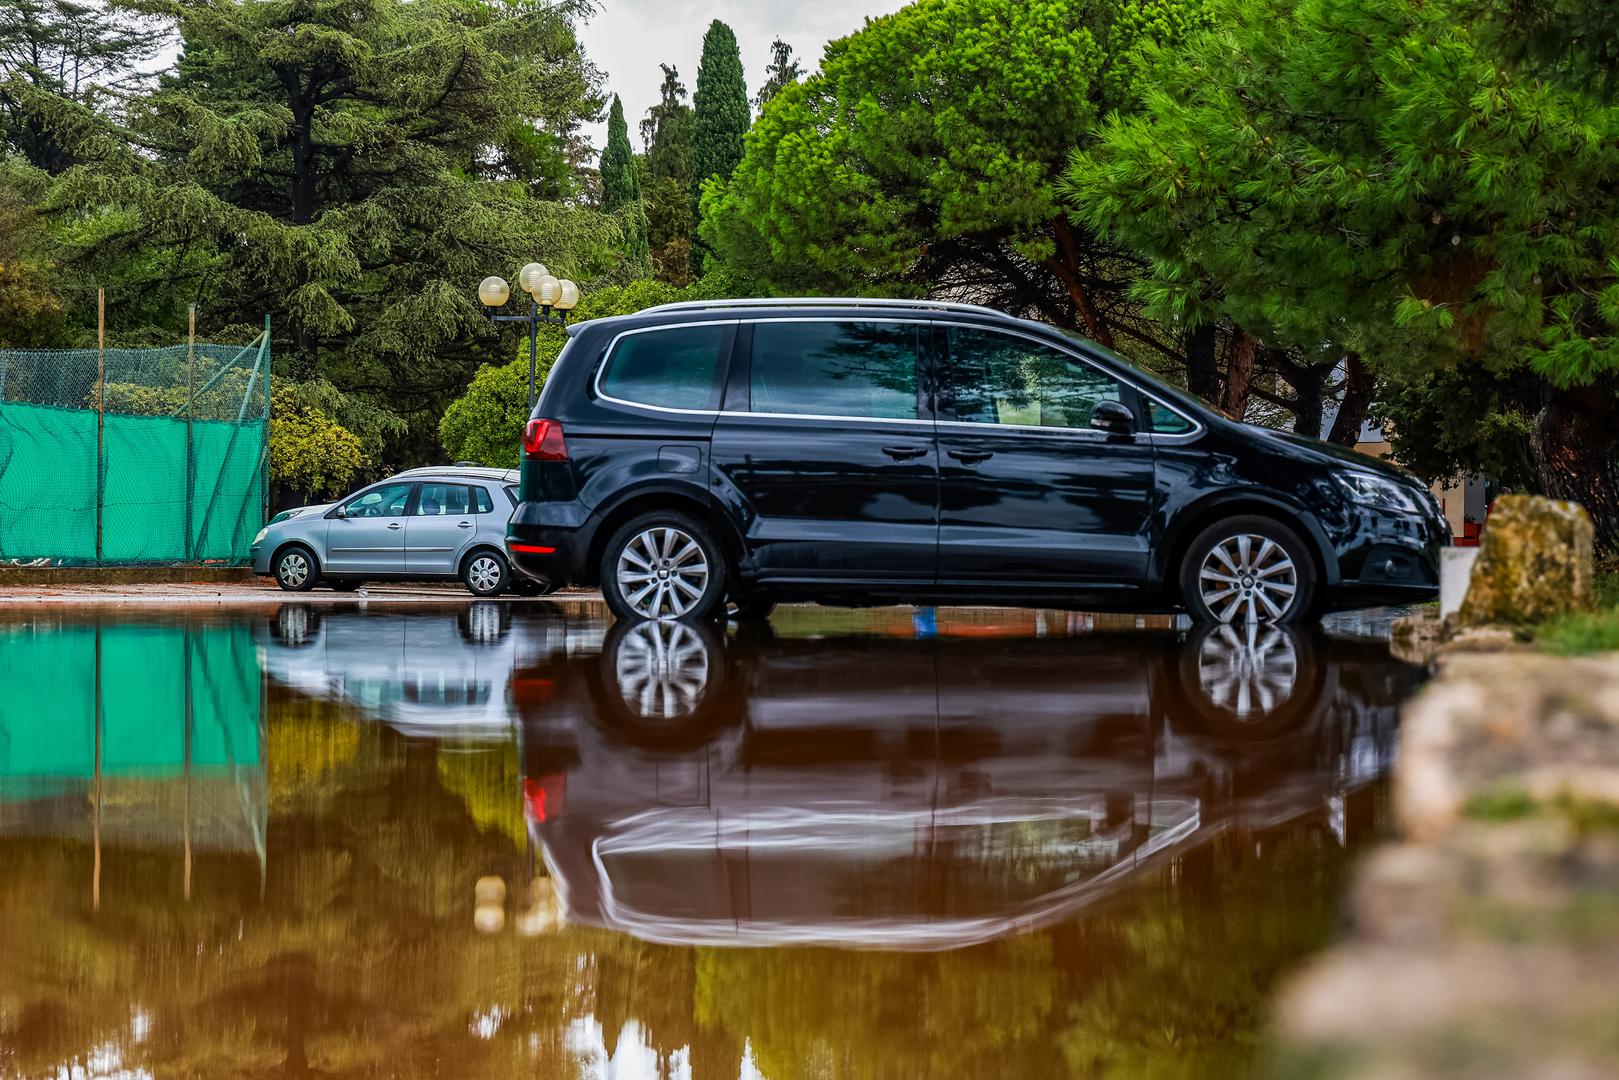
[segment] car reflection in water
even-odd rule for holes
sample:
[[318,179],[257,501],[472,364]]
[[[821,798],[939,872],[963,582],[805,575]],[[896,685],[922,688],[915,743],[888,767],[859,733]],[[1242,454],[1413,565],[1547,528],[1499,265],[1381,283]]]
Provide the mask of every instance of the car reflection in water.
[[1342,843],[1372,826],[1375,782],[1390,764],[1399,705],[1422,676],[1378,643],[1330,638],[1319,631],[1262,627],[1054,636],[949,620],[938,635],[724,636],[714,628],[670,623],[616,624],[599,649],[552,653],[525,676],[548,688],[522,705],[527,815],[566,919],[671,944],[742,945],[820,944],[856,948],[931,950],[960,947],[1047,925],[1098,907],[1135,873],[1238,827],[1256,832],[1313,817]]
[[600,645],[601,629],[560,619],[550,606],[475,602],[455,613],[431,609],[382,611],[287,604],[254,629],[254,640],[263,650],[265,670],[277,683],[311,697],[347,704],[408,734],[421,736],[506,737],[512,730],[511,702],[521,691],[514,683],[515,674],[553,652],[571,647]]

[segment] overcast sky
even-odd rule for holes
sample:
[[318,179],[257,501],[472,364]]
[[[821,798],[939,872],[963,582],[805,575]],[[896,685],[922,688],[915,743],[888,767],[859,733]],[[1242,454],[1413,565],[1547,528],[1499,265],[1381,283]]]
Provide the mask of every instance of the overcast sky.
[[[793,47],[805,72],[817,69],[824,44],[862,28],[866,18],[898,10],[907,0],[596,0],[597,12],[580,30],[587,56],[607,75],[607,94],[617,93],[622,98],[633,144],[641,150],[637,125],[657,99],[662,77],[658,64],[667,62],[676,66],[689,93],[694,92],[703,35],[716,17],[729,24],[738,37],[750,98],[761,84],[772,41],[779,36]],[[591,140],[599,151],[606,135],[604,123],[591,130]]]

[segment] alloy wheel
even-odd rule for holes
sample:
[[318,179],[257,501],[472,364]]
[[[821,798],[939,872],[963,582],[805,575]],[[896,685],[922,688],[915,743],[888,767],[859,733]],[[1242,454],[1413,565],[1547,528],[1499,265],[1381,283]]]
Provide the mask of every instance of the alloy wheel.
[[623,701],[630,710],[643,718],[670,720],[687,717],[696,711],[708,687],[710,664],[708,649],[702,637],[689,625],[671,621],[649,622],[632,625],[619,645],[614,658],[616,682]]
[[1199,572],[1199,588],[1204,606],[1220,623],[1280,621],[1294,600],[1299,587],[1298,569],[1283,546],[1269,537],[1252,533],[1242,533],[1216,543],[1204,559]]
[[703,600],[710,581],[710,567],[702,547],[691,535],[674,526],[660,525],[643,530],[630,539],[621,550],[616,565],[616,583],[625,603],[640,617],[651,620],[679,619]]
[[481,594],[488,593],[497,588],[503,578],[503,569],[500,563],[494,556],[485,554],[475,558],[468,567],[467,580],[472,589]]
[[1267,717],[1291,699],[1297,687],[1301,664],[1295,637],[1284,629],[1248,622],[1241,627],[1223,625],[1207,635],[1198,646],[1197,667],[1200,690],[1209,703],[1242,721],[1255,721]]
[[290,551],[282,556],[278,564],[278,577],[282,584],[295,590],[305,584],[310,575],[310,566],[307,557],[300,551]]

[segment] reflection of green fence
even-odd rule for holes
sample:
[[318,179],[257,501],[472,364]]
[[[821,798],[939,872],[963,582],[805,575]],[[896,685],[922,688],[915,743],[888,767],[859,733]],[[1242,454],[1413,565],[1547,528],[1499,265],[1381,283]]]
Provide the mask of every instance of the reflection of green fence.
[[0,351],[0,562],[45,564],[238,563],[246,561],[251,538],[262,524],[266,505],[270,356],[267,332],[245,347],[206,345],[134,350]]

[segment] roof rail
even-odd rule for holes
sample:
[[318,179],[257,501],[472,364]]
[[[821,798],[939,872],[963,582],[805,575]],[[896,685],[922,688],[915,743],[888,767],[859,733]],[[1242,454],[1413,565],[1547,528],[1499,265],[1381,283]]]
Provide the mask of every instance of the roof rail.
[[875,298],[798,297],[794,298],[750,298],[679,301],[656,306],[641,312],[664,312],[695,311],[732,308],[783,307],[805,306],[816,307],[922,309],[993,315],[1007,317],[1007,313],[986,306],[946,301],[919,299]]

